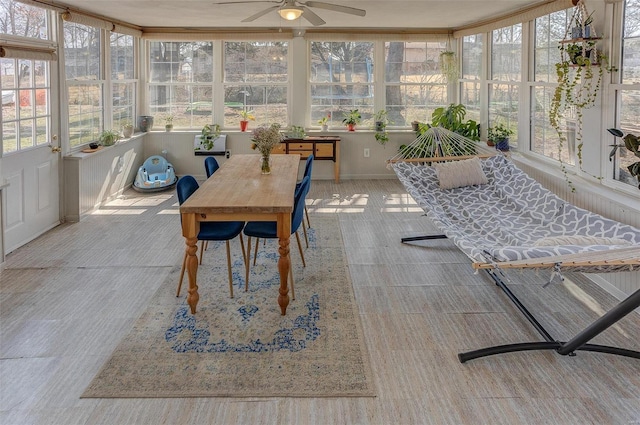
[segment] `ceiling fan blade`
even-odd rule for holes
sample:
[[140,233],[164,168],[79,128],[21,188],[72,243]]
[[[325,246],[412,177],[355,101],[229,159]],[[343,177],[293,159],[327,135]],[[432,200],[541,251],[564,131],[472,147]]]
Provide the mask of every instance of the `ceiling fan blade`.
[[309,21],[312,25],[317,26],[325,24],[326,22],[316,14],[308,8],[307,7],[303,7],[303,11],[302,16],[303,17]]
[[219,5],[240,4],[261,3],[270,3],[279,4],[283,3],[282,1],[268,0],[243,0],[239,1],[234,1],[216,2],[212,4]]
[[319,8],[334,11],[360,16],[365,16],[366,12],[365,10],[334,4],[317,1],[308,1],[303,4],[309,7]]
[[275,5],[277,6],[272,6],[245,19],[240,22],[251,22],[265,15],[270,12],[278,9],[282,6],[279,5]]

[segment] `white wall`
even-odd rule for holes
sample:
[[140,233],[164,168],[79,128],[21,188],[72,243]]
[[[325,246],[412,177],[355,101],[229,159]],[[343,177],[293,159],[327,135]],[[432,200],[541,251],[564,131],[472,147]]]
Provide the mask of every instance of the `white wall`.
[[[390,141],[383,147],[375,140],[373,131],[363,130],[353,132],[341,131],[328,131],[326,135],[337,135],[341,137],[340,148],[341,152],[340,165],[340,179],[366,179],[395,178],[395,172],[386,168],[386,160],[394,156],[399,146],[414,141],[415,133],[409,131],[390,134]],[[167,150],[167,158],[173,165],[178,175],[190,174],[197,178],[204,178],[204,156],[196,156],[193,149],[194,137],[200,132],[189,132],[174,131],[170,132],[150,132],[145,136],[144,153],[145,157],[161,154],[163,150]],[[245,133],[237,132],[223,132],[227,137],[227,149],[232,154],[244,154],[257,153],[250,148],[251,131]],[[334,165],[332,161],[314,161],[313,179],[334,179]],[[364,148],[370,149],[370,157],[364,158]],[[225,160],[224,156],[215,156],[221,165]],[[308,135],[320,135],[324,133],[316,132]]]

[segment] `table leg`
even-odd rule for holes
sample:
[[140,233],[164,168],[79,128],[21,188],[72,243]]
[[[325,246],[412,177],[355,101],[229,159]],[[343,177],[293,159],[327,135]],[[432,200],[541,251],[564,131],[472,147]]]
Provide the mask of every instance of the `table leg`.
[[185,238],[186,245],[185,249],[187,254],[186,265],[189,284],[187,300],[192,314],[196,314],[196,309],[199,298],[197,282],[197,277],[198,259],[196,254],[197,252],[197,236],[199,232],[200,223],[195,218],[195,214],[182,214],[182,225],[183,235]]
[[280,286],[279,290],[278,303],[281,309],[281,314],[286,316],[286,310],[289,303],[288,286],[288,278],[291,265],[290,262],[289,249],[291,230],[291,214],[278,214],[277,224],[279,243],[279,254],[278,267],[280,278]]

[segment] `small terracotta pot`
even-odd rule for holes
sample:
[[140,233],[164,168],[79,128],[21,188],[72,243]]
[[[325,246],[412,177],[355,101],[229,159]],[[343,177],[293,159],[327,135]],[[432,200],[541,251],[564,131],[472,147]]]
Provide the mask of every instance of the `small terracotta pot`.
[[247,130],[248,126],[248,121],[246,120],[241,120],[240,123],[240,128],[242,132],[245,132]]

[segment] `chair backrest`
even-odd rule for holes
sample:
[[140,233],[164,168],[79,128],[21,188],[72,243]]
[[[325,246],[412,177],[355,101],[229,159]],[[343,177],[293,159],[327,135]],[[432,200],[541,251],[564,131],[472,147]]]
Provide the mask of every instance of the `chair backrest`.
[[199,185],[194,177],[190,175],[185,175],[178,180],[176,187],[179,204],[182,205],[199,187]]
[[305,176],[295,192],[294,201],[294,208],[292,214],[291,232],[294,233],[296,232],[302,222],[304,214],[305,197],[308,192],[310,184],[310,176]]
[[219,169],[219,165],[217,161],[214,157],[208,156],[205,160],[204,165],[205,163],[205,169],[207,177],[207,178],[211,177],[212,174]]
[[306,161],[304,175],[302,176],[309,176],[309,178],[311,178],[313,163],[314,159],[314,155],[312,154],[311,154],[307,157]]

